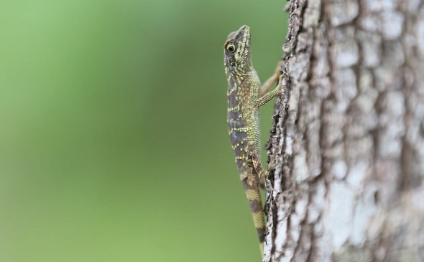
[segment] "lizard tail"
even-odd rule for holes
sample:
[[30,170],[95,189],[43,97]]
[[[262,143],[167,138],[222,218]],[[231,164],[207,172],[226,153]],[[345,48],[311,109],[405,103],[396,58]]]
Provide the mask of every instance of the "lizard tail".
[[250,207],[253,218],[254,223],[259,239],[261,252],[263,256],[263,251],[265,235],[265,228],[264,211],[263,213],[261,198],[259,188],[259,178],[255,175],[251,175],[242,180]]

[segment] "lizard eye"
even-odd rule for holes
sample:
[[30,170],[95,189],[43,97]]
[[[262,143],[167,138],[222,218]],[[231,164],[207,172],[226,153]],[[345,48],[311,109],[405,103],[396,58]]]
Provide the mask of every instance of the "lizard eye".
[[232,53],[235,52],[235,45],[230,43],[230,45],[229,43],[226,47],[226,50]]

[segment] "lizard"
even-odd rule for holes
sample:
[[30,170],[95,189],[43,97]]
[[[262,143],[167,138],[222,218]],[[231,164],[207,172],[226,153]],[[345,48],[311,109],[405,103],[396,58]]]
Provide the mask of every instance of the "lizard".
[[[228,103],[227,118],[228,130],[239,174],[249,203],[255,226],[259,239],[261,253],[263,257],[263,253],[265,234],[265,223],[259,187],[264,188],[265,181],[269,171],[265,171],[261,163],[261,154],[259,122],[259,108],[277,96],[282,92],[282,77],[279,64],[274,75],[269,79],[265,83],[262,87],[257,73],[252,65],[251,54],[251,39],[250,28],[244,24],[240,29],[229,34],[224,45],[224,64],[228,83],[227,96]],[[280,79],[278,87],[269,92],[267,91]]]

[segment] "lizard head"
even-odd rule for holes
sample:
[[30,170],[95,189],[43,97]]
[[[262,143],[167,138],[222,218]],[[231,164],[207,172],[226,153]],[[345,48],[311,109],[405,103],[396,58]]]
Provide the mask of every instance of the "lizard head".
[[240,29],[234,32],[230,33],[224,45],[224,61],[226,68],[227,74],[245,74],[250,70],[251,66],[251,57],[250,46],[251,42],[250,37],[250,28],[244,24]]

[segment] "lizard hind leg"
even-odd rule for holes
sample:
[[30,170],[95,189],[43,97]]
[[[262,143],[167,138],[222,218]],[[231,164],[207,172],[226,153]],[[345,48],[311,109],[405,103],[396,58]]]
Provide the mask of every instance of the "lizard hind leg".
[[263,256],[263,250],[265,235],[265,222],[264,215],[260,193],[259,188],[259,179],[254,170],[253,167],[250,167],[249,174],[246,178],[242,180],[242,181],[249,204],[253,218],[254,224],[257,231],[258,236],[260,244],[261,252]]
[[262,96],[267,93],[270,88],[277,82],[281,74],[281,67],[283,62],[281,61],[280,61],[277,66],[275,73],[263,84],[260,90],[259,96],[261,97]]
[[265,189],[265,182],[268,176],[268,172],[264,170],[263,166],[262,165],[261,160],[258,154],[257,154],[253,152],[257,152],[255,148],[255,146],[254,142],[250,142],[249,145],[249,151],[252,152],[250,156],[249,156],[253,164],[254,171],[252,172],[257,175],[259,179],[260,187],[263,189]]

